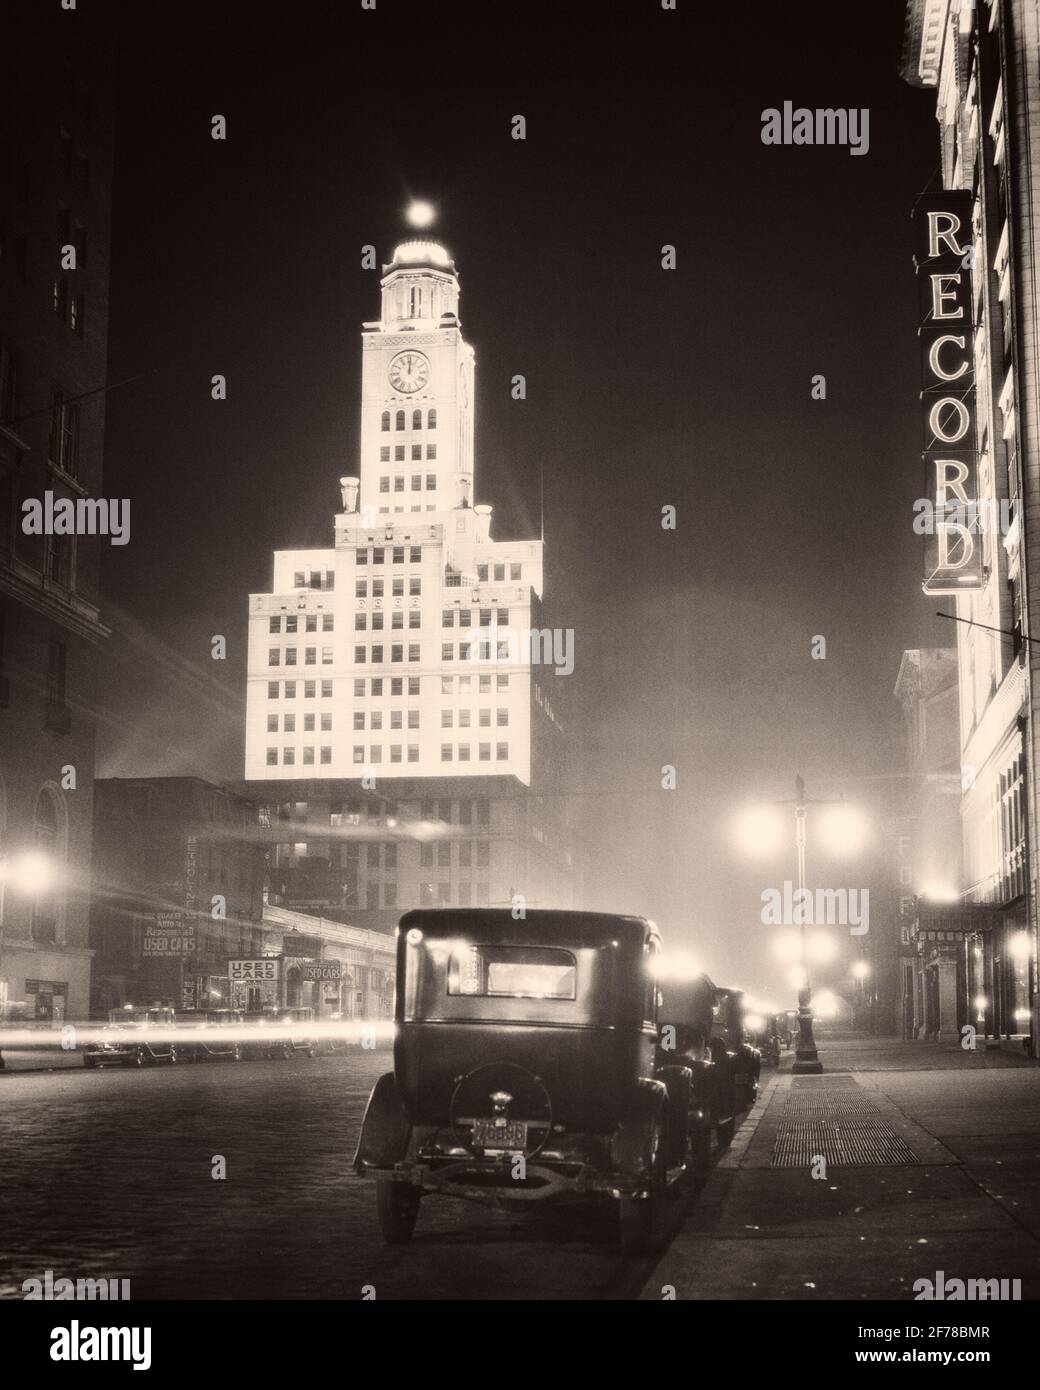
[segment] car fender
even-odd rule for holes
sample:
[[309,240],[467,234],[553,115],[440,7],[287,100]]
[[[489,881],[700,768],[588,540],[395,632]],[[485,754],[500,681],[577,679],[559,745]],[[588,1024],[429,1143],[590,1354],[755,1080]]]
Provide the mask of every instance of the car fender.
[[662,1081],[640,1077],[633,1103],[612,1138],[611,1153],[614,1166],[620,1172],[641,1177],[650,1176],[652,1167],[650,1140],[655,1126],[663,1127],[668,1103],[668,1089]]
[[356,1151],[352,1163],[355,1172],[362,1173],[366,1167],[384,1168],[391,1167],[405,1158],[410,1142],[411,1126],[404,1109],[394,1075],[391,1071],[378,1079],[367,1104]]

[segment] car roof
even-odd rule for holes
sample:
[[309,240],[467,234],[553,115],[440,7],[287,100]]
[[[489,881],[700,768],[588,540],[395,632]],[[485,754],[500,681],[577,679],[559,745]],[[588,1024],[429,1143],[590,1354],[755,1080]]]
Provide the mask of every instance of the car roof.
[[401,933],[417,927],[429,936],[455,937],[465,933],[478,934],[484,942],[505,941],[512,943],[527,941],[538,945],[595,945],[611,939],[625,939],[629,945],[641,945],[658,936],[655,926],[645,918],[629,915],[548,909],[528,909],[522,919],[515,918],[511,908],[431,908],[408,911],[400,920],[399,929]]

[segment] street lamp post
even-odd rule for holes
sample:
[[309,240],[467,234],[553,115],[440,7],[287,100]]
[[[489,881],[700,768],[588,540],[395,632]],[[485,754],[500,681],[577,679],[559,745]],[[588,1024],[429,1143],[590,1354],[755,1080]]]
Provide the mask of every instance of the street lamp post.
[[[801,912],[800,935],[800,957],[801,983],[798,992],[798,1038],[792,1072],[796,1074],[820,1074],[823,1070],[814,1040],[811,989],[808,964],[806,912]],[[805,860],[807,836],[805,784],[800,774],[795,780],[796,796],[794,802],[799,895],[797,901],[804,905],[806,882]]]

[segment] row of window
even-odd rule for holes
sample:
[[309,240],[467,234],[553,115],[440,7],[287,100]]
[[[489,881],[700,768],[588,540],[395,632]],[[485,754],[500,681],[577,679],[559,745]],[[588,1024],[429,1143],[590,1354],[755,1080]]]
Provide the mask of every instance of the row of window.
[[[297,697],[297,685],[302,684],[304,698],[315,698],[318,693],[318,688],[320,684],[320,698],[331,698],[333,694],[333,680],[322,680],[318,682],[314,680],[299,682],[290,679],[284,682],[274,681],[268,681],[268,699],[277,699],[283,692],[284,698],[293,699]],[[284,691],[280,693],[280,687],[284,685]]]
[[[471,746],[467,744],[454,745],[450,744],[441,744],[441,762],[449,762],[456,760],[454,750],[457,750],[457,761],[466,762],[471,760]],[[497,742],[495,746],[495,760],[509,760],[509,746],[507,742]],[[478,761],[490,761],[492,756],[490,743],[478,743]]]
[[[407,419],[407,411],[399,410],[394,413],[394,429],[401,430],[406,429]],[[423,428],[423,411],[415,408],[411,413],[411,429],[416,430]],[[431,429],[437,428],[437,408],[431,408],[426,411],[426,428]],[[385,432],[391,430],[391,411],[384,411],[381,415],[381,430]]]
[[[496,609],[484,608],[479,609],[479,627],[486,629],[491,627],[493,620],[499,628],[508,626],[509,620],[509,610],[503,606]],[[470,627],[472,623],[472,610],[459,608],[443,609],[442,620],[443,627],[450,628],[456,625],[456,614],[458,627]]]
[[[490,841],[458,841],[454,843],[456,864],[460,868],[481,867],[488,867],[490,863]],[[453,841],[443,841],[437,844],[427,843],[420,844],[420,867],[432,867],[451,868],[453,860]],[[368,867],[372,867],[370,859]]]
[[[274,634],[282,633],[291,634],[298,632],[298,615],[288,615],[283,618],[279,616],[272,616],[269,620],[269,633]],[[318,614],[307,614],[305,618],[305,632],[318,632]],[[334,630],[334,615],[330,613],[321,614],[321,631],[328,632]]]
[[[404,695],[404,682],[407,681],[407,692],[408,696],[419,695],[420,691],[420,678],[416,676],[389,678],[390,696],[395,697]],[[379,697],[384,696],[384,678],[378,677],[368,679],[369,692],[372,696]],[[366,678],[354,679],[354,694],[356,698],[363,698],[366,693]]]
[[[282,654],[284,649],[284,665],[293,666],[297,664],[298,649],[294,647],[281,648],[269,648],[268,665],[272,667],[282,664]],[[304,651],[304,665],[318,664],[317,657],[318,648],[308,646]],[[321,646],[321,664],[333,664],[333,646]]]
[[[463,710],[441,709],[441,728],[453,728],[457,718],[457,728],[471,728],[471,710]],[[494,710],[496,727],[508,727],[509,721],[509,712],[507,708],[501,707]],[[490,727],[492,722],[492,709],[483,708],[478,711],[478,727]]]
[[[366,886],[365,910],[373,911],[379,909],[382,899],[382,907],[395,909],[398,905],[398,884],[391,882],[383,884],[371,883]],[[419,902],[420,906],[447,905],[452,904],[451,883],[420,882],[419,887]],[[485,883],[472,884],[461,883],[457,885],[457,906],[484,906],[489,904],[489,885]]]
[[[472,689],[471,683],[474,678],[468,675],[456,676],[441,676],[441,694],[451,696],[456,693],[456,682],[459,695],[467,693]],[[477,676],[479,694],[490,693],[494,680],[494,688],[499,692],[509,689],[509,674],[498,674],[494,676],[487,674]]]
[[[380,565],[385,563],[400,564],[405,562],[405,547],[361,547],[356,548],[356,564],[363,565],[370,563],[374,565]],[[420,563],[422,556],[422,546],[412,546],[407,548],[409,552],[409,563]],[[386,559],[389,552],[390,560]]]
[[[354,745],[352,751],[352,761],[356,764],[376,765],[383,761],[381,745],[369,745],[367,751],[364,745]],[[471,761],[471,745],[467,744],[454,745],[450,744],[441,744],[441,762],[448,762],[456,760],[455,753],[457,747],[457,761],[462,762]],[[492,761],[492,744],[480,742],[477,746],[477,761]],[[495,746],[495,759],[504,761],[509,759],[509,747],[507,742],[497,742]],[[401,761],[401,745],[389,745],[389,761],[393,763]],[[419,754],[418,745],[408,745],[408,762],[418,761]]]
[[[389,514],[392,510],[395,514],[400,513],[404,513],[405,509],[403,506],[394,506],[392,509],[388,506],[382,506],[378,508],[379,514]],[[408,510],[412,513],[422,512],[423,508],[422,504],[414,504]],[[428,503],[425,507],[426,512],[432,512],[438,509],[436,503]]]
[[[367,661],[371,664],[382,664],[385,660],[383,644],[375,644],[370,649],[360,645],[354,647],[354,664],[363,664]],[[390,648],[390,662],[399,663],[405,660],[418,663],[421,659],[419,643],[407,644],[407,650],[403,644],[392,644]]]
[[[354,626],[356,631],[366,631],[369,627],[374,631],[382,631],[384,627],[384,615],[382,611],[373,611],[370,615],[364,611],[356,613]],[[415,609],[408,612],[408,620],[407,627],[411,630],[421,629],[421,610]],[[403,610],[396,610],[391,613],[391,629],[401,629],[405,627]]]
[[[406,456],[406,445],[393,446],[393,462],[418,461],[423,460],[423,446],[414,443]],[[429,462],[437,459],[437,445],[427,443],[425,457]],[[391,446],[382,446],[380,450],[380,463],[391,462]],[[380,478],[380,492],[390,492],[390,478],[385,476]],[[421,474],[413,475],[412,483],[413,491],[421,490]],[[395,491],[404,491],[404,475],[395,478]],[[436,487],[436,474],[427,474],[427,488]]]
[[[289,733],[296,733],[296,715],[292,713],[287,713],[283,715],[282,732]],[[314,732],[316,728],[316,715],[312,713],[303,714],[303,732]],[[320,713],[320,731],[329,733],[332,729],[332,713]],[[279,730],[279,715],[270,713],[267,717],[267,732],[276,734]]]
[[325,591],[332,590],[335,584],[335,574],[333,570],[311,570],[294,572],[293,588],[307,588]]
[[[286,766],[295,765],[296,759],[295,755],[296,751],[293,746],[287,746],[282,749],[281,765]],[[315,747],[311,746],[304,746],[302,750],[302,765],[313,765],[315,761]],[[325,765],[332,764],[332,746],[324,745],[320,747],[320,763]],[[269,766],[279,766],[279,750],[275,747],[268,747],[266,761]]]
[[[463,661],[479,660],[486,661],[492,660],[492,643],[485,640],[477,642],[461,642],[457,644],[458,660]],[[495,659],[507,661],[511,660],[510,643],[507,639],[494,643],[495,649]],[[446,663],[455,659],[455,644],[447,642],[441,644],[441,660]]]
[[[501,564],[479,564],[477,568],[477,577],[479,582],[489,582],[489,574],[493,574],[494,581],[499,582],[504,581],[506,576],[506,564]],[[522,573],[522,564],[513,562],[509,564],[509,581],[520,581]]]
[[[368,728],[373,731],[380,731],[383,727],[383,713],[379,711],[372,711],[368,716]],[[394,729],[401,729],[404,711],[395,710],[389,712],[389,728]],[[407,710],[407,728],[417,730],[420,726],[420,710]],[[357,731],[364,731],[366,726],[366,714],[362,711],[353,713],[353,728]]]

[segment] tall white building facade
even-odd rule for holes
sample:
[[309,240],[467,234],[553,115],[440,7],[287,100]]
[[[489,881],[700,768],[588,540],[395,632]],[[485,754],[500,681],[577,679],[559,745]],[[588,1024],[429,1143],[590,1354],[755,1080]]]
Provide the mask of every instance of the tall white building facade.
[[[524,892],[530,850],[558,834],[555,809],[533,826],[530,813],[543,769],[559,768],[561,731],[554,704],[551,639],[542,619],[543,557],[541,540],[492,540],[492,507],[475,503],[475,357],[461,330],[456,266],[440,242],[423,238],[402,242],[382,270],[380,319],[364,324],[359,456],[356,474],[340,479],[341,509],[332,519],[329,548],[275,552],[271,592],[250,595],[245,766],[246,784],[280,808],[271,825],[292,822],[291,838],[278,849],[277,865],[291,870],[283,900],[388,911],[427,902],[501,901],[504,894]],[[480,816],[492,834],[492,800],[502,802],[502,872],[468,880],[465,860],[489,855],[463,843]],[[438,850],[435,866],[418,862],[432,804],[439,836],[459,852]],[[356,853],[373,822],[387,846],[371,884],[366,880],[371,851]],[[402,879],[407,845],[416,851],[416,877]],[[451,876],[421,876],[429,868],[451,869]]]

